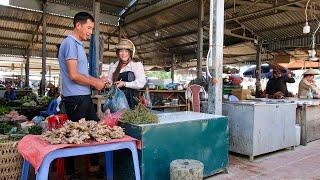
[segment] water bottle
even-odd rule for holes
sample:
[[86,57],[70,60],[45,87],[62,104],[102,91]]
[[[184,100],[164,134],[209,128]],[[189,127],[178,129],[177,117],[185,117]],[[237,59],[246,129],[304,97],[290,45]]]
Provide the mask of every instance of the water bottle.
[[307,94],[307,98],[309,99],[313,99],[313,95],[311,89],[309,87]]

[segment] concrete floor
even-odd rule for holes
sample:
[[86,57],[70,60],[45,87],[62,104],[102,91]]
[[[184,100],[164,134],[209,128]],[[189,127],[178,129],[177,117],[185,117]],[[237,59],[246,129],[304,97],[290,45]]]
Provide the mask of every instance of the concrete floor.
[[[308,146],[299,146],[292,150],[287,149],[255,157],[255,160],[252,162],[249,161],[247,156],[243,156],[238,154],[230,154],[229,161],[228,174],[221,173],[210,177],[205,178],[205,180],[240,180],[244,179],[246,180],[250,179],[267,180],[273,179],[304,180],[320,180],[320,140],[306,144]],[[79,179],[90,180],[99,180],[105,178],[101,178],[87,177],[82,175]],[[56,179],[56,175],[52,174],[51,179]]]
[[256,157],[254,161],[250,162],[246,156],[242,156],[237,154],[229,156],[229,161],[228,174],[224,174],[222,173],[206,178],[206,180],[215,180],[244,179],[283,179],[287,179],[294,180],[292,179],[316,180],[320,180],[320,140],[308,143],[307,146],[299,146],[294,149],[296,150],[283,150],[279,151]]

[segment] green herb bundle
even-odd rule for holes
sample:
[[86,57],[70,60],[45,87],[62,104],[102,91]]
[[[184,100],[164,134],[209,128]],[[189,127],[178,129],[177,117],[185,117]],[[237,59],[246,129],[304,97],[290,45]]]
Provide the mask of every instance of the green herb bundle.
[[29,134],[36,135],[41,135],[43,130],[42,131],[42,127],[38,125],[34,125],[28,128],[28,130]]
[[0,106],[0,115],[4,115],[10,112],[11,110],[11,108],[7,106]]
[[0,123],[0,134],[5,134],[9,133],[9,132],[13,127],[13,126],[6,123]]
[[130,111],[126,111],[122,116],[120,119],[123,122],[135,124],[145,124],[154,123],[158,123],[158,117],[157,115],[152,113],[145,107],[140,103],[139,103],[134,110]]

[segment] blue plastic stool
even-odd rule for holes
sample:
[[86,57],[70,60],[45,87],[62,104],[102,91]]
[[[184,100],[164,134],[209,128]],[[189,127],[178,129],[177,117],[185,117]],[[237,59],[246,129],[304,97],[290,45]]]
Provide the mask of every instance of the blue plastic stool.
[[[47,155],[44,159],[42,163],[36,176],[37,180],[48,180],[49,168],[51,163],[54,159],[73,156],[85,155],[104,152],[105,153],[106,167],[106,175],[107,180],[113,180],[113,150],[128,149],[131,151],[134,165],[135,176],[136,180],[141,180],[140,173],[139,164],[137,151],[135,141],[128,141],[126,142],[122,142],[106,144],[91,146],[78,147],[70,148],[59,149],[52,152]],[[23,163],[21,180],[27,180],[28,176],[29,168],[30,164],[25,158]]]

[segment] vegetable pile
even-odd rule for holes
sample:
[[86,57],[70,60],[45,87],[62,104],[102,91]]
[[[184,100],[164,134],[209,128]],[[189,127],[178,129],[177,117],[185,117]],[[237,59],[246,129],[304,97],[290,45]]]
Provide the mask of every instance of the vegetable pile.
[[92,139],[99,142],[110,141],[108,140],[114,139],[123,138],[125,134],[122,128],[118,126],[113,126],[115,127],[111,128],[108,126],[101,123],[97,123],[96,121],[87,121],[83,119],[82,119],[78,122],[73,122],[69,121],[64,124],[61,128],[57,129],[53,129],[52,131],[48,131],[42,134],[43,139],[47,141],[52,144],[81,144],[88,141]]
[[128,123],[137,124],[145,124],[154,123],[158,123],[158,117],[157,115],[152,113],[145,107],[140,103],[139,103],[134,110],[130,111],[126,111],[122,116],[120,119],[120,121]]

